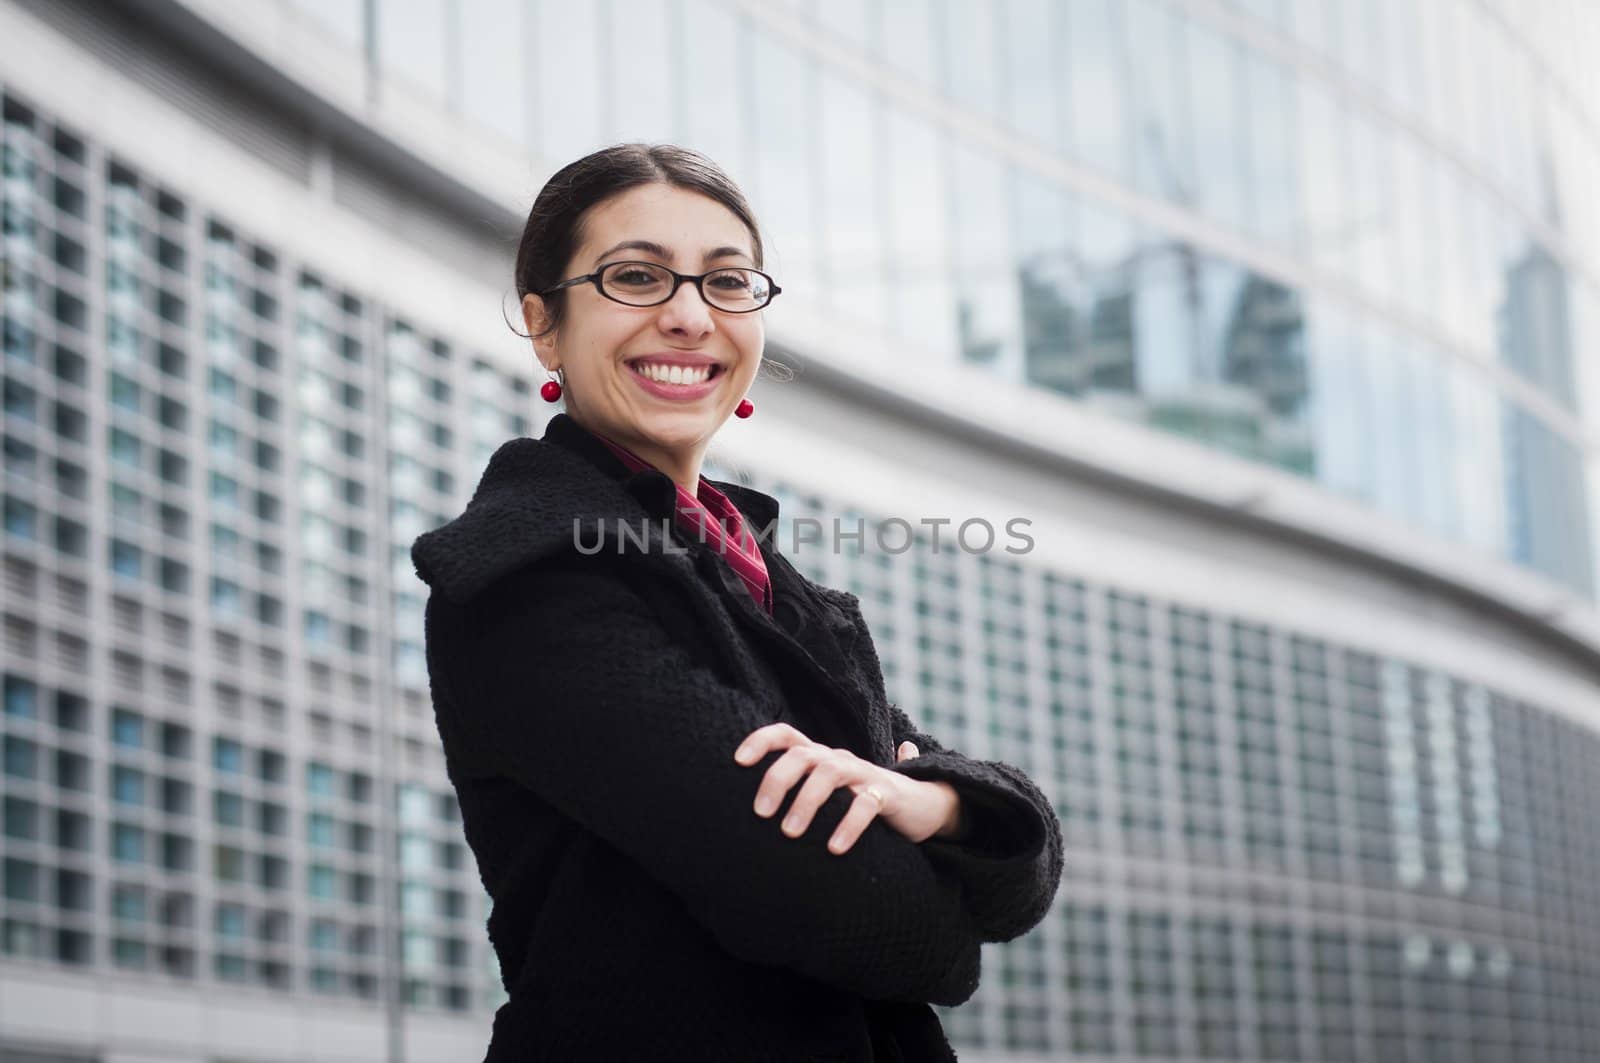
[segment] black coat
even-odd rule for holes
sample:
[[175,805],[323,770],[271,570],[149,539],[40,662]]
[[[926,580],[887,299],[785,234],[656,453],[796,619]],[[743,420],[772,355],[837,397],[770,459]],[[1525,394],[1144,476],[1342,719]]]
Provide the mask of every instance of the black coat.
[[[487,924],[509,999],[496,1014],[488,1060],[914,1061],[955,1059],[930,1004],[960,1005],[979,985],[980,943],[1011,940],[1037,925],[1052,902],[1062,873],[1062,836],[1051,803],[1019,769],[946,750],[886,700],[878,657],[855,596],[809,582],[767,541],[763,543],[777,617],[762,611],[724,559],[670,527],[675,485],[657,469],[631,473],[577,421],[558,413],[542,439],[514,438],[495,451],[464,513],[414,542],[411,558],[431,590],[426,609],[427,658],[436,719],[467,837],[494,908]],[[841,856],[824,847],[854,796],[836,789],[799,839],[778,829],[798,785],[770,819],[752,812],[756,789],[780,750],[746,767],[732,753],[755,728],[783,719],[813,738],[891,767],[899,742],[913,740],[922,755],[893,768],[916,779],[949,781],[962,797],[963,835],[913,843],[878,820]],[[758,530],[778,515],[774,498],[739,485],[715,481]],[[599,554],[575,548],[574,517],[587,550],[604,534]]]

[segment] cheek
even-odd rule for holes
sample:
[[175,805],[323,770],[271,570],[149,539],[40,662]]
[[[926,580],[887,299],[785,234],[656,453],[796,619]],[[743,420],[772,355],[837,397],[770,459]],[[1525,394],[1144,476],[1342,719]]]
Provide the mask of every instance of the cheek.
[[731,338],[738,349],[742,359],[752,363],[759,362],[764,346],[764,325],[758,320],[747,324],[742,322],[739,328],[731,334]]
[[610,320],[589,320],[571,334],[571,344],[586,373],[603,373],[618,363],[618,355],[633,330],[629,323]]

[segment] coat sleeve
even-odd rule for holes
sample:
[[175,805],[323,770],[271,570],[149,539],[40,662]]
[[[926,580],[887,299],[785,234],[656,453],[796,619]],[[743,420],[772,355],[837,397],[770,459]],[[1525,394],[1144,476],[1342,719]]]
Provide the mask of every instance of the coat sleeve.
[[779,813],[766,819],[752,811],[758,785],[782,751],[770,752],[755,765],[739,766],[733,752],[750,732],[780,718],[777,700],[728,685],[675,641],[642,597],[605,565],[524,568],[462,605],[433,592],[425,612],[430,675],[462,760],[513,779],[622,852],[682,900],[690,914],[736,958],[786,968],[868,998],[957,1005],[978,987],[981,942],[956,878],[939,870],[919,846],[875,820],[846,854],[832,855],[824,846],[854,799],[846,788],[829,795],[802,836],[791,840],[778,826],[799,787],[792,789]]
[[873,698],[889,708],[893,750],[909,739],[918,747],[919,756],[896,764],[893,769],[918,780],[949,782],[961,799],[962,827],[958,835],[925,839],[921,846],[936,866],[955,875],[963,885],[967,905],[985,942],[1007,942],[1034,928],[1044,917],[1057,894],[1064,867],[1063,838],[1052,801],[1019,769],[1003,762],[973,760],[920,731],[900,708],[887,701],[879,659],[857,595],[825,588],[821,592],[843,609],[855,631],[854,649]]
[[1062,831],[1052,803],[1022,770],[1003,762],[974,760],[947,748],[915,727],[903,711],[891,704],[893,746],[911,740],[918,748],[919,756],[896,764],[893,770],[919,780],[948,782],[961,798],[963,827],[958,836],[926,839],[921,846],[936,865],[953,873],[962,883],[968,907],[984,942],[1009,941],[1029,931],[1044,918],[1057,893],[1064,866]]

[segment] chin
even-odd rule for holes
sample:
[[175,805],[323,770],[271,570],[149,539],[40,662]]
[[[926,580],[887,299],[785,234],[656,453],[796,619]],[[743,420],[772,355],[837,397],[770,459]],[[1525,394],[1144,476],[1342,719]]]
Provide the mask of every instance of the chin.
[[638,432],[660,446],[670,448],[691,445],[703,439],[723,423],[726,417],[723,413],[708,410],[691,412],[650,412],[634,423]]

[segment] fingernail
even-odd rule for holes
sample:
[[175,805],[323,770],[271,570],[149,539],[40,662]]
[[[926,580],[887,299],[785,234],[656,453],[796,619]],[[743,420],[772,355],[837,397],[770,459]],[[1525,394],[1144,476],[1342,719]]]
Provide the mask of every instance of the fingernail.
[[735,760],[741,763],[747,762],[751,754],[751,749],[747,746],[742,746],[736,751]]
[[774,802],[770,797],[766,796],[759,797],[755,804],[755,809],[757,813],[763,816],[769,815],[774,810]]
[[829,850],[835,853],[841,852],[844,847],[844,842],[843,838],[837,836],[829,840],[828,846]]
[[783,829],[787,832],[792,834],[797,831],[799,824],[797,817],[791,816],[784,821],[783,825]]

